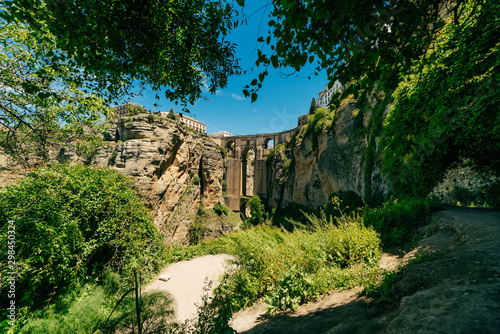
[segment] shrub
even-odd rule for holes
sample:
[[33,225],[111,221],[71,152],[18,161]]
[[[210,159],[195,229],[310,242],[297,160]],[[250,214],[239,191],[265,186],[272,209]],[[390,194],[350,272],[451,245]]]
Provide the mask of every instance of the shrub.
[[228,215],[229,211],[229,208],[226,206],[222,204],[218,203],[216,203],[213,209],[216,214],[220,216],[224,215]]
[[[126,278],[135,267],[140,268],[145,276],[160,268],[164,246],[147,210],[141,202],[137,194],[131,190],[129,181],[119,173],[105,168],[94,168],[78,165],[73,166],[57,165],[40,169],[28,175],[20,181],[4,188],[0,192],[0,241],[5,244],[7,239],[7,220],[13,220],[16,228],[16,242],[15,246],[18,277],[15,288],[23,292],[23,298],[18,301],[18,306],[36,308],[47,305],[53,296],[60,296],[73,287],[98,277],[106,267],[112,271],[120,271]],[[2,261],[1,269],[4,274],[8,270],[6,261]],[[1,298],[4,303],[6,295],[2,294]],[[7,282],[2,280],[2,290]]]
[[146,116],[146,120],[147,119],[149,123],[154,123],[155,119],[155,116],[151,114],[150,114]]
[[258,195],[253,195],[250,199],[247,204],[250,209],[250,217],[247,218],[247,222],[248,222],[253,225],[256,225],[265,222],[266,218],[266,214],[264,205]]
[[293,269],[285,272],[284,274],[272,291],[265,299],[268,306],[268,312],[272,315],[278,310],[292,309],[293,311],[297,311],[298,306],[306,301],[307,301],[307,296],[312,284],[311,280],[306,277],[302,272]]
[[199,185],[201,181],[201,180],[199,176],[197,176],[193,178],[193,184],[195,185]]
[[307,118],[307,124],[303,126],[299,135],[302,138],[306,138],[310,137],[313,150],[314,149],[318,149],[319,140],[319,136],[324,132],[322,131],[328,130],[332,127],[335,116],[335,112],[331,112],[328,108],[317,108],[314,113],[309,115]]
[[[311,299],[334,288],[355,285],[353,282],[360,273],[349,269],[361,264],[372,265],[377,263],[380,252],[379,247],[379,239],[374,231],[363,226],[357,217],[336,225],[325,222],[315,231],[297,230],[292,233],[265,226],[260,226],[247,230],[242,230],[217,240],[211,245],[223,251],[237,256],[239,267],[235,272],[225,277],[222,284],[216,289],[216,295],[231,305],[232,311],[248,306],[259,298],[267,295],[267,299],[271,304],[271,310],[284,309]],[[292,278],[300,279],[295,286],[285,287]],[[330,275],[328,280],[322,279],[326,271]],[[344,277],[342,279],[334,278],[340,275]],[[343,273],[342,268],[349,271]],[[287,301],[280,301],[283,297]]]
[[421,199],[405,199],[400,201],[396,200],[392,200],[384,204],[382,207],[374,209],[367,209],[363,214],[364,225],[373,227],[379,234],[384,248],[388,249],[396,247],[401,247],[410,242],[414,235],[413,233],[419,225],[421,225],[424,218],[431,212],[437,209],[440,205],[437,201],[430,199],[423,200]]

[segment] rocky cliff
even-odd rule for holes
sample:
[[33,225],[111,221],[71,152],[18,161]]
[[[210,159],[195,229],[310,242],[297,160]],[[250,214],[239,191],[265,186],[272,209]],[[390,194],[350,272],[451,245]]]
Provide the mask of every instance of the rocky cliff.
[[[223,169],[223,156],[215,143],[172,120],[151,115],[138,115],[130,118],[121,118],[106,132],[104,146],[99,149],[94,158],[94,163],[112,168],[132,177],[154,212],[154,221],[164,236],[166,243],[183,242],[188,239],[189,229],[193,224],[198,210],[212,208],[217,203],[223,203],[222,191]],[[222,226],[215,226],[210,229],[231,228]]]
[[[388,187],[376,163],[367,166],[369,148],[373,150],[372,155],[377,156],[376,147],[370,147],[370,120],[372,116],[372,112],[360,113],[355,101],[343,104],[336,112],[332,126],[323,130],[317,138],[317,145],[313,145],[313,138],[309,136],[297,136],[288,144],[286,148],[269,160],[268,167],[268,205],[272,207],[285,207],[291,203],[298,203],[311,208],[316,208],[327,203],[329,194],[339,190],[352,191],[365,198],[369,197],[374,198],[385,196],[388,192]],[[371,140],[377,141],[376,137]]]
[[[74,163],[96,164],[117,170],[131,178],[134,184],[152,210],[154,221],[163,235],[165,243],[182,242],[188,240],[190,229],[194,223],[197,212],[201,209],[213,208],[215,203],[223,203],[222,185],[223,175],[223,157],[217,145],[207,138],[172,120],[153,115],[142,114],[137,116],[119,118],[104,134],[103,142],[92,155],[84,156],[78,151],[78,143],[72,143],[51,153],[52,160],[67,161]],[[0,181],[3,186],[19,179],[26,171],[8,157],[1,155]],[[206,226],[213,233],[234,228],[231,226]]]

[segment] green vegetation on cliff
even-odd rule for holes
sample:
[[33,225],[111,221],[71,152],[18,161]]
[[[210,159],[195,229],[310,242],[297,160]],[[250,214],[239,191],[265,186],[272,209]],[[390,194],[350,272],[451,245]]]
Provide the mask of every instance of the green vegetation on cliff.
[[413,64],[411,74],[403,77],[394,95],[395,102],[388,115],[382,132],[383,168],[391,183],[393,191],[399,196],[425,196],[442,178],[447,168],[463,159],[469,159],[475,167],[491,169],[493,172],[500,173],[500,92],[498,88],[500,81],[499,27],[500,5],[497,1],[485,1],[483,5],[477,6],[467,1],[460,19],[455,23],[450,16],[446,25],[434,41],[423,59]]

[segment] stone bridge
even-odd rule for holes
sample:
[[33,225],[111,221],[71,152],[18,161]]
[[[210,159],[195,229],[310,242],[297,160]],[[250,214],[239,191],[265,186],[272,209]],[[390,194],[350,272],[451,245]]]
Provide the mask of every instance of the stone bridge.
[[[228,152],[227,160],[228,164],[226,176],[226,192],[228,197],[226,200],[228,207],[234,211],[241,211],[241,196],[252,196],[256,194],[264,200],[267,196],[267,191],[266,158],[272,147],[279,144],[290,140],[300,129],[300,127],[277,133],[234,136],[216,138],[220,141],[220,145],[226,148]],[[246,183],[252,180],[252,175],[247,175],[249,160],[249,152],[254,152],[253,186],[248,187]]]

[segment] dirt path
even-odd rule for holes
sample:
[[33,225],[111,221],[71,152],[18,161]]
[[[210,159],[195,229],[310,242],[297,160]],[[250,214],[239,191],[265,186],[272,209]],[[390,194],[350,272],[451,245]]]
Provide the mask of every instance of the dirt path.
[[388,294],[387,301],[378,303],[359,297],[356,290],[346,291],[329,295],[316,302],[301,306],[296,313],[287,312],[279,314],[271,319],[265,319],[264,303],[257,304],[234,315],[232,325],[239,333],[253,334],[258,333],[326,333],[330,334],[339,333],[500,333],[500,213],[483,209],[472,209],[448,207],[446,210],[435,213],[432,217],[430,224],[420,230],[424,236],[417,248],[403,258],[387,255],[380,262],[388,268],[396,268],[398,263],[410,257],[418,250],[429,252],[438,250],[439,256],[427,261],[410,266],[399,273],[399,278]]
[[176,306],[176,317],[178,321],[183,322],[196,316],[197,312],[196,304],[201,304],[205,279],[211,280],[215,282],[223,274],[225,269],[228,265],[227,260],[233,259],[230,255],[223,254],[211,255],[204,256],[188,261],[183,261],[172,264],[165,268],[155,280],[144,288],[143,292],[158,290],[168,292],[173,296]]

